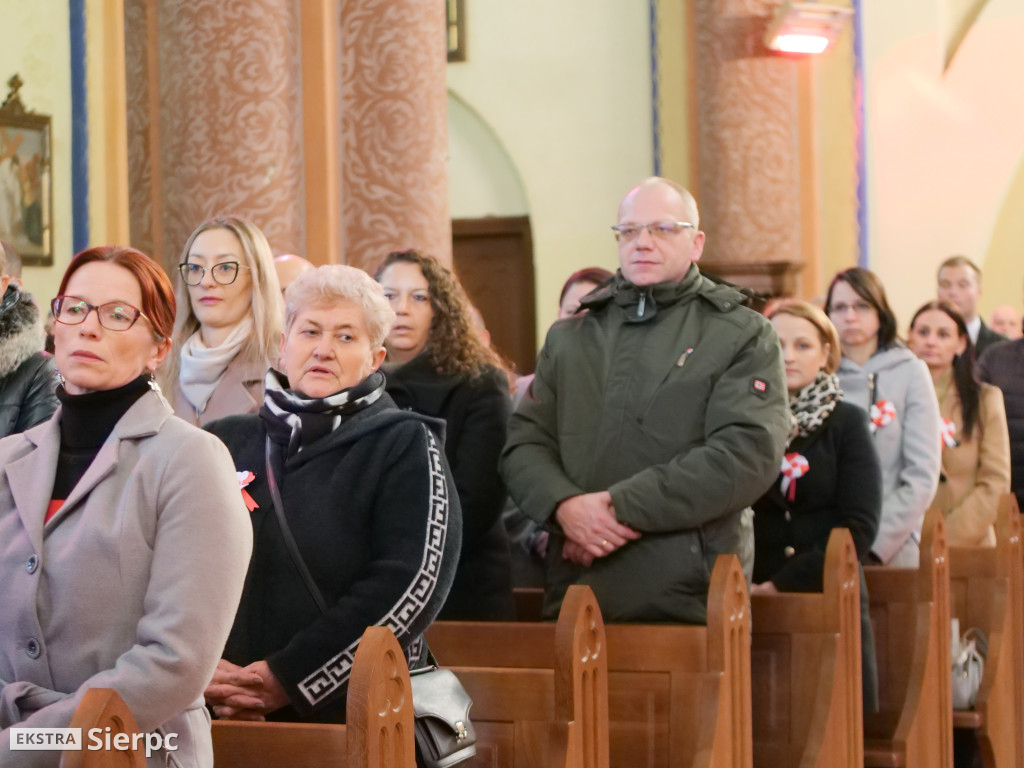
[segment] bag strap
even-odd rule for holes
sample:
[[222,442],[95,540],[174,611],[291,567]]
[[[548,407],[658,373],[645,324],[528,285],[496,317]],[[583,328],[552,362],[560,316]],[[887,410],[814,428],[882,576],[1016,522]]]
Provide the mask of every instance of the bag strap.
[[273,444],[269,435],[266,440],[265,464],[268,483],[276,515],[285,545],[309,592],[321,613],[327,613],[328,609],[322,594],[315,582],[299,550],[285,515],[273,468]]
[[965,642],[970,641],[974,642],[975,647],[978,653],[982,656],[987,656],[988,646],[988,642],[987,638],[982,630],[976,627],[971,627],[964,633],[963,640]]

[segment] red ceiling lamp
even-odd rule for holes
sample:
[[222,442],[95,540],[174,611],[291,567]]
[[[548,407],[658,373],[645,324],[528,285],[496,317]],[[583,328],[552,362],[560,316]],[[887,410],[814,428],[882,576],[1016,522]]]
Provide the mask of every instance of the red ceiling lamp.
[[789,54],[819,54],[825,51],[834,43],[853,14],[853,10],[849,6],[823,2],[796,2],[785,0],[777,9],[766,33],[765,43],[769,49]]

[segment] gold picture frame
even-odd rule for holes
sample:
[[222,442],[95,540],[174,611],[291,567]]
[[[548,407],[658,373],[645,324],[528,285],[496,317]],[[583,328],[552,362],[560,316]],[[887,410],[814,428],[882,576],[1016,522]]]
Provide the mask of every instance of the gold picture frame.
[[23,84],[17,73],[8,82],[10,92],[0,108],[0,239],[16,248],[24,266],[49,266],[53,265],[51,150],[51,117],[26,110],[17,92]]
[[466,33],[464,0],[446,0],[447,32],[447,62],[458,62],[466,60],[466,52],[465,37]]

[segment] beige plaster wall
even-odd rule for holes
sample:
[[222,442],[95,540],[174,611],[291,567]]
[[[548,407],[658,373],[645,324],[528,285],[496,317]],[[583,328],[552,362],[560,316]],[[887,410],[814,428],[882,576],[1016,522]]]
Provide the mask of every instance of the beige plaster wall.
[[989,0],[980,7],[962,0],[902,0],[898,3],[865,2],[865,86],[869,185],[870,264],[884,279],[902,328],[915,308],[934,294],[934,270],[948,255],[962,253],[980,262],[985,274],[986,297],[981,309],[985,315],[994,304],[1005,300],[1002,286],[1021,286],[1022,261],[1007,255],[1021,246],[1006,221],[1021,204],[1020,184],[1014,186],[1024,149],[1024,0]]
[[[615,244],[608,227],[614,223],[618,201],[631,185],[653,171],[651,121],[648,5],[645,0],[598,3],[582,0],[523,0],[513,3],[484,2],[467,4],[467,62],[448,64],[448,88],[490,127],[520,175],[533,228],[538,310],[538,334],[540,341],[556,314],[557,297],[565,278],[580,267],[596,265],[612,268],[618,264]],[[452,175],[452,200],[459,199],[458,178]]]
[[507,217],[528,215],[529,211],[522,180],[508,153],[491,128],[466,104],[456,96],[448,94],[448,161],[451,217],[455,219],[494,216]]

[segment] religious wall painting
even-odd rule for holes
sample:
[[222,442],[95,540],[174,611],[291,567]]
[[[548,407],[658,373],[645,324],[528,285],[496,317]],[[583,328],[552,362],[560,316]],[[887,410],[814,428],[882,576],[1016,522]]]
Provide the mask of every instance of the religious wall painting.
[[53,262],[52,229],[51,216],[52,204],[51,155],[51,118],[25,109],[17,92],[23,83],[15,74],[8,82],[10,92],[0,108],[0,238],[18,250],[24,266],[51,266]]

